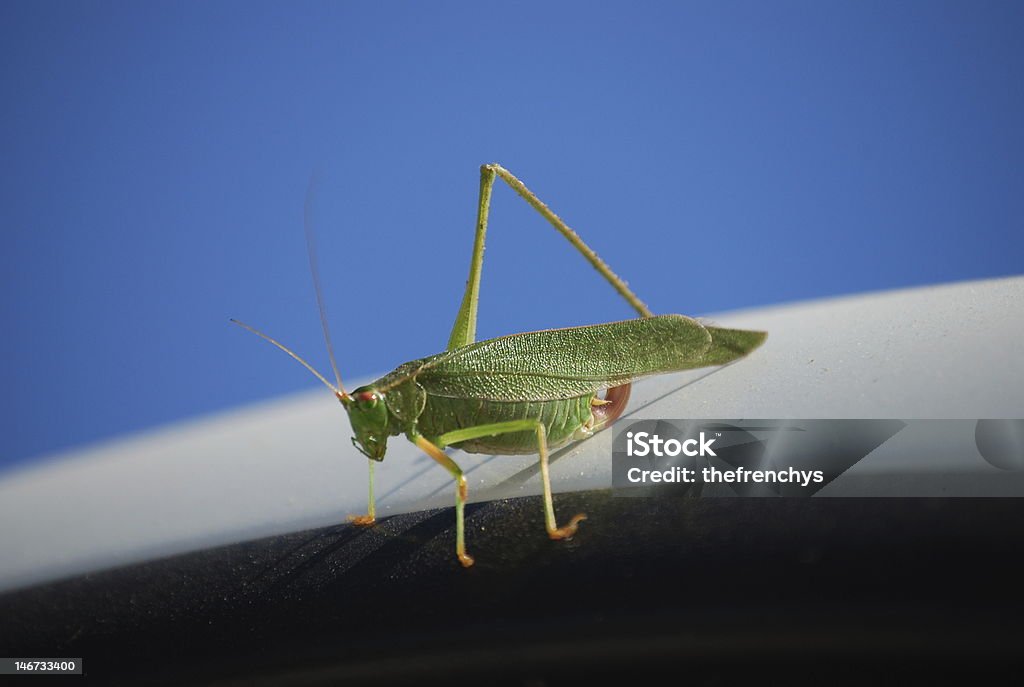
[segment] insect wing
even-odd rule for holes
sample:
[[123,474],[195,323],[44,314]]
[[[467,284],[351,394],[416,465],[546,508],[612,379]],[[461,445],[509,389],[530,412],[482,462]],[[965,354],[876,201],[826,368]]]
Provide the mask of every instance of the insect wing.
[[[753,334],[759,344],[763,333],[708,329],[693,319],[678,315],[664,315],[589,326],[521,333],[478,342],[437,357],[419,371],[416,379],[431,395],[501,401],[542,401],[576,397],[602,388],[626,383],[644,376],[720,364],[739,357],[755,346],[742,334]],[[725,332],[722,346],[715,345],[713,331]]]

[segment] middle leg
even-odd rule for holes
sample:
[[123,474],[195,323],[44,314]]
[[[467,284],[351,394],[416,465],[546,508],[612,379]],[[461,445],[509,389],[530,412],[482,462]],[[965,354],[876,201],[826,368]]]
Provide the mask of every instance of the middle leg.
[[572,537],[577,531],[579,522],[586,519],[586,515],[581,513],[574,516],[567,525],[558,528],[554,512],[549,472],[546,430],[542,422],[531,419],[524,419],[483,425],[452,431],[440,436],[437,441],[442,445],[450,445],[473,439],[523,431],[531,431],[535,432],[540,460],[541,477],[543,492],[546,530],[552,539],[566,539]]

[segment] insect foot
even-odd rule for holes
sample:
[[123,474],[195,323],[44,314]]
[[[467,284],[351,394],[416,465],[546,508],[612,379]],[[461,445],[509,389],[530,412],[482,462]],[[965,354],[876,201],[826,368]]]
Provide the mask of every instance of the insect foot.
[[567,525],[559,528],[549,529],[548,533],[551,539],[556,540],[570,539],[577,531],[579,522],[587,519],[586,515],[582,513],[573,517]]
[[364,515],[362,516],[348,516],[347,520],[356,526],[365,527],[376,525],[376,518],[372,515]]

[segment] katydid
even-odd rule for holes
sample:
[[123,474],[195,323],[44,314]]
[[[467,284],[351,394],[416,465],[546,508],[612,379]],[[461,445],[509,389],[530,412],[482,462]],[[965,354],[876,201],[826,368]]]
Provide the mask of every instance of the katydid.
[[[645,376],[724,364],[744,356],[764,342],[765,332],[710,327],[682,315],[655,316],[615,273],[556,215],[518,179],[498,164],[482,165],[475,239],[468,281],[445,352],[406,363],[372,383],[348,392],[343,387],[331,345],[312,242],[307,200],[306,236],[323,331],[336,381],[334,385],[302,358],[269,336],[239,321],[232,321],[262,337],[301,363],[332,391],[349,415],[355,447],[369,459],[370,479],[368,514],[352,520],[362,526],[374,524],[373,466],[384,458],[389,437],[403,435],[451,474],[455,482],[456,555],[464,567],[474,564],[465,547],[464,516],[468,487],[461,467],[442,449],[452,446],[474,454],[539,454],[546,531],[553,540],[573,537],[584,514],[575,515],[566,525],[558,527],[553,509],[547,451],[587,437],[619,418],[628,400],[631,382]],[[476,342],[477,306],[491,194],[496,177],[502,179],[556,228],[641,316],[637,319],[594,325],[516,334]]]

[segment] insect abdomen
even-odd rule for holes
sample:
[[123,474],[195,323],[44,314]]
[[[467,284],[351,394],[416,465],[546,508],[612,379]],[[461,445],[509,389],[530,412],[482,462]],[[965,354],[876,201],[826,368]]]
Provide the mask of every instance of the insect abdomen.
[[[545,401],[521,401],[509,402],[474,399],[457,399],[430,395],[425,408],[418,421],[418,429],[427,437],[436,437],[450,431],[513,420],[536,419],[544,423],[549,448],[556,448],[572,440],[581,426],[590,424],[592,420],[591,401],[595,395],[591,393],[580,397]],[[533,454],[538,452],[536,432],[521,431],[501,435],[484,437],[454,444],[458,448],[471,453],[516,454]]]

